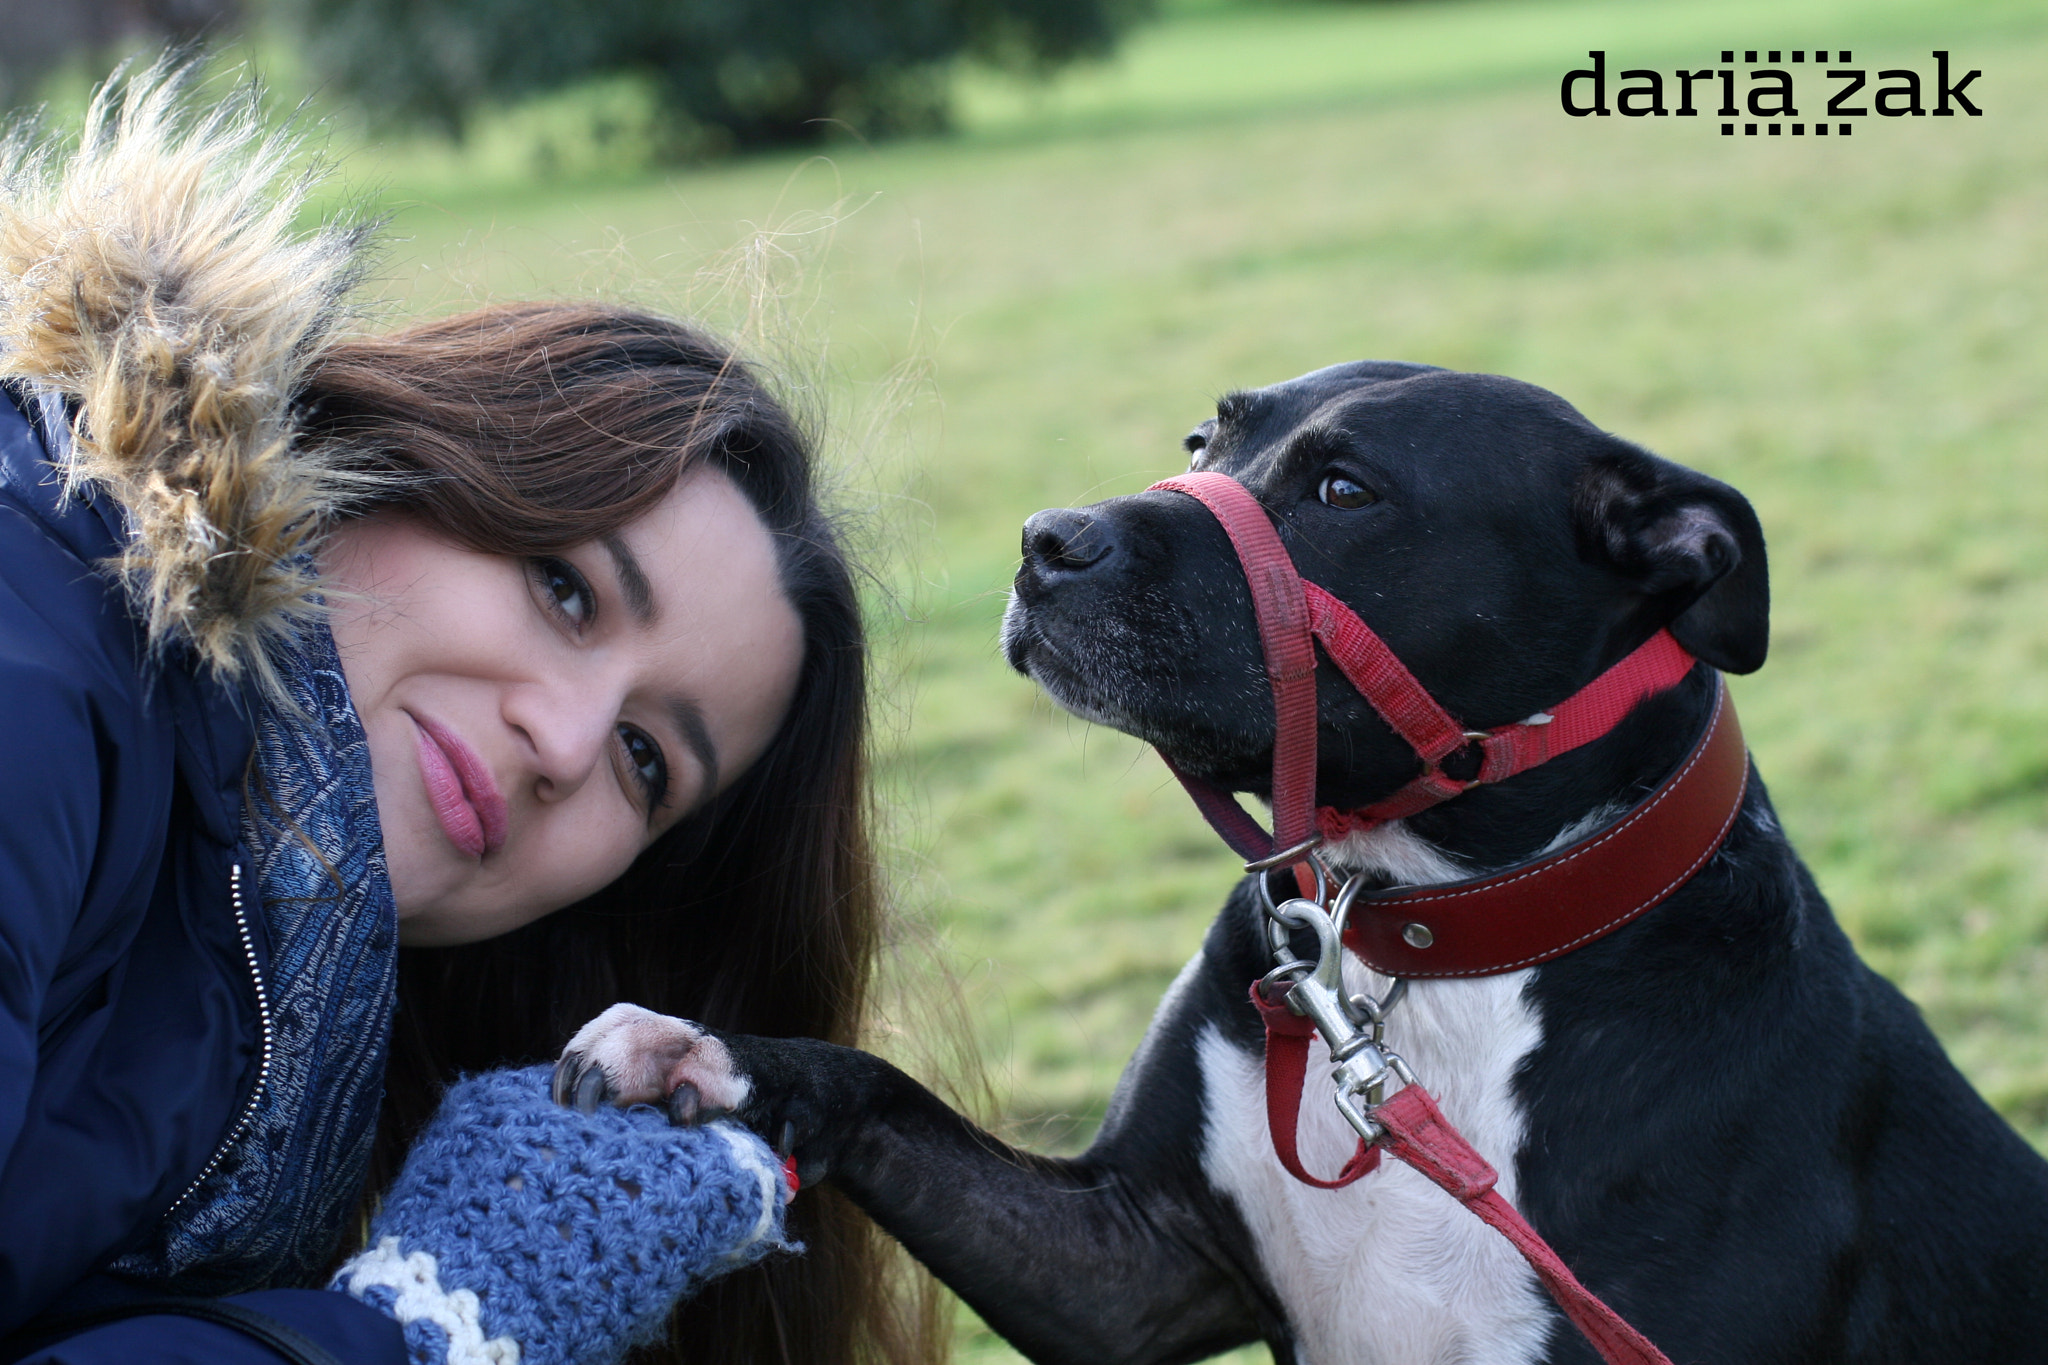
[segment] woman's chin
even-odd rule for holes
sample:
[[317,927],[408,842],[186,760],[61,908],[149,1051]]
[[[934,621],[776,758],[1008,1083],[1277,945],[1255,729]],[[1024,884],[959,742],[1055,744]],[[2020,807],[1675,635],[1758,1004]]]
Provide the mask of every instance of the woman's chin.
[[487,935],[462,933],[466,918],[456,906],[462,882],[450,866],[452,854],[434,860],[429,850],[410,848],[402,841],[395,845],[387,839],[387,870],[397,917],[399,944],[406,947],[451,946]]
[[400,900],[397,921],[399,945],[403,947],[454,947],[482,941],[510,931],[537,917],[469,912],[459,907],[431,904],[408,910],[405,901]]
[[402,947],[454,947],[478,942],[520,929],[560,907],[575,903],[600,889],[619,874],[590,885],[529,884],[501,875],[482,885],[476,865],[463,861],[452,867],[453,855],[411,876],[414,870],[399,850],[389,853],[390,881],[397,913],[398,941]]
[[460,946],[490,937],[489,933],[462,933],[457,926],[450,925],[430,914],[408,917],[401,914],[398,921],[398,945],[404,948],[439,948]]

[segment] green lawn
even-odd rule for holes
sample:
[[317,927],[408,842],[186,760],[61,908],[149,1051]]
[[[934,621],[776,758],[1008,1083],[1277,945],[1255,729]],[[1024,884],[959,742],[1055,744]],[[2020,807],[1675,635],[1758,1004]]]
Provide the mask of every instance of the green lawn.
[[[2048,1139],[2048,178],[2048,6],[1895,0],[1645,4],[1490,0],[1462,5],[1192,5],[1136,39],[1123,60],[1036,92],[987,76],[965,83],[960,138],[760,161],[660,177],[588,167],[535,175],[529,114],[466,156],[362,150],[343,165],[396,212],[389,294],[409,308],[519,295],[604,292],[745,321],[734,273],[756,265],[781,292],[756,329],[828,421],[880,572],[894,852],[908,915],[902,969],[958,977],[1004,1122],[1025,1141],[1066,1150],[1084,1141],[1160,990],[1192,949],[1233,868],[1152,755],[1057,713],[998,660],[994,640],[1021,519],[1037,508],[1130,492],[1181,466],[1177,441],[1223,391],[1366,355],[1509,373],[1557,389],[1597,422],[1737,484],[1755,501],[1771,540],[1776,618],[1770,666],[1736,685],[1747,733],[1785,822],[1866,956],[1918,1000],[1964,1069],[2037,1144]],[[1931,47],[1985,72],[1972,91],[1984,118],[1863,120],[1854,139],[1722,138],[1713,119],[1564,118],[1556,80],[1597,46],[1623,64],[1712,65],[1723,47],[1853,46],[1859,66],[1929,65]],[[905,1055],[944,1052],[921,1014],[903,1015]],[[969,1329],[971,1359],[1016,1359]],[[749,257],[732,249],[760,226],[779,230]]]

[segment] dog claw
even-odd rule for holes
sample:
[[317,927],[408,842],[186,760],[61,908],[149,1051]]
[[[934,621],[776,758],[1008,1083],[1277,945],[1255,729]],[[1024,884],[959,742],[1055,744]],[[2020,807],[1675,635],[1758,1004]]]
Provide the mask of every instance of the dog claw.
[[577,1079],[585,1063],[581,1053],[567,1052],[558,1060],[553,1070],[550,1088],[551,1099],[558,1104],[567,1106],[572,1104]]
[[608,1088],[606,1078],[601,1068],[593,1066],[583,1072],[576,1082],[573,1106],[582,1113],[593,1113],[604,1099]]
[[671,1124],[675,1126],[695,1126],[702,1117],[702,1104],[700,1092],[694,1084],[686,1081],[676,1087],[669,1097],[668,1111]]

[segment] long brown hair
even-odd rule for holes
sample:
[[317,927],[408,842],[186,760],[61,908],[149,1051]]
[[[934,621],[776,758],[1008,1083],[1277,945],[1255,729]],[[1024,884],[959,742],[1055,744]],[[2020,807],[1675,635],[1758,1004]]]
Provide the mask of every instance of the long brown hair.
[[[617,530],[660,502],[686,470],[707,463],[729,475],[755,508],[777,544],[782,585],[804,628],[803,666],[793,701],[766,753],[712,802],[652,846],[619,881],[585,900],[502,937],[461,948],[401,949],[398,1005],[371,1191],[383,1188],[450,1079],[461,1072],[552,1058],[575,1027],[619,999],[737,1031],[858,1041],[878,942],[881,901],[869,836],[864,634],[853,576],[833,521],[821,510],[810,441],[755,374],[714,339],[679,322],[589,303],[494,306],[337,347],[319,361],[301,398],[303,434],[391,490],[379,496],[465,548],[509,556],[549,555]],[[943,1335],[927,1284],[895,1273],[901,1263],[862,1216],[831,1190],[817,1190],[791,1205],[789,1231],[809,1249],[722,1278],[676,1313],[668,1343],[635,1359],[740,1365],[926,1361],[943,1357]]]

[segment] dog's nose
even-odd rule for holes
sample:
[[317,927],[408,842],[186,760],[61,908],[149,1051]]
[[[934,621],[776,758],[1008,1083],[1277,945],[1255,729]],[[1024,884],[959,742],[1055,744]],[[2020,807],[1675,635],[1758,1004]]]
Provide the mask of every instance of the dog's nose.
[[1114,547],[1107,528],[1093,516],[1076,509],[1060,508],[1040,511],[1027,520],[1023,529],[1022,548],[1026,562],[1051,570],[1070,572],[1084,570],[1100,562]]

